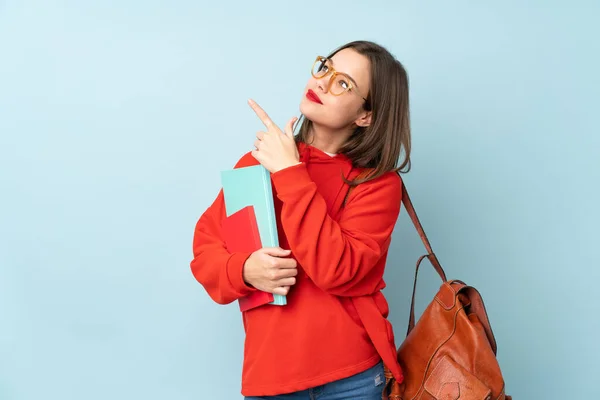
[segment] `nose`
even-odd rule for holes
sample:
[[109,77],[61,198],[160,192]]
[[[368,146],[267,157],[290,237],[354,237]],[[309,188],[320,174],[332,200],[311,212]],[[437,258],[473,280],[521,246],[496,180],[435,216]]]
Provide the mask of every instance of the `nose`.
[[328,74],[323,77],[316,79],[318,89],[323,93],[327,93],[329,89],[330,75]]

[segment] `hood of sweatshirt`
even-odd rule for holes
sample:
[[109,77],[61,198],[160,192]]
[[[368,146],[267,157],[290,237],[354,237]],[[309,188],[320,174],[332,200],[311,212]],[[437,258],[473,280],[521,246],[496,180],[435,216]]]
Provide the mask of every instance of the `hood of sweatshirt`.
[[328,207],[333,218],[339,209],[349,187],[343,180],[342,176],[347,179],[351,179],[360,172],[352,166],[352,162],[348,157],[343,154],[337,154],[332,156],[313,146],[300,142],[298,146],[301,161],[305,164],[308,171],[312,179],[318,187],[320,192],[326,192],[333,196],[329,196]]
[[352,162],[346,155],[339,153],[332,156],[313,146],[302,142],[297,145],[299,152],[301,161],[307,164],[317,163],[318,164],[332,164],[340,166],[341,168],[351,170],[352,168]]

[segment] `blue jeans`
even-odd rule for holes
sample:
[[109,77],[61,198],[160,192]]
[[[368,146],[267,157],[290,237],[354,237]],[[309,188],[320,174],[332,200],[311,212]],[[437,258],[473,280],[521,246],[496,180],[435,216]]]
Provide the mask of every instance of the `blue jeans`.
[[381,400],[383,391],[385,384],[384,367],[382,361],[371,368],[353,376],[302,391],[283,395],[259,397],[245,397],[245,400],[350,400]]

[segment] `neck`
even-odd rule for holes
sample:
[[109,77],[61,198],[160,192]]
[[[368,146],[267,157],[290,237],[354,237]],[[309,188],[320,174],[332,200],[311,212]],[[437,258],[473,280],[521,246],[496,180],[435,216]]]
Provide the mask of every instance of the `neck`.
[[339,150],[348,139],[353,131],[349,129],[333,130],[320,125],[313,123],[308,135],[308,141],[310,145],[324,152],[337,154]]

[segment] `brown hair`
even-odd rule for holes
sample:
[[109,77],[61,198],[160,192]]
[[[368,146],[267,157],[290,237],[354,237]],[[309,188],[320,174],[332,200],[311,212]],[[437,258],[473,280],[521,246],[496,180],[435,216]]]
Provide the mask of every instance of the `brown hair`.
[[[368,111],[372,111],[372,119],[369,127],[357,127],[339,151],[350,159],[355,167],[367,168],[372,171],[367,178],[355,180],[349,183],[353,186],[378,177],[390,171],[406,173],[410,170],[410,158],[411,140],[410,135],[408,81],[407,73],[402,64],[385,48],[375,43],[368,41],[356,41],[345,44],[334,51],[327,57],[331,57],[343,49],[350,48],[367,57],[370,62],[370,78],[371,83],[369,94],[362,108]],[[301,115],[301,122],[299,131],[295,136],[295,141],[307,143],[312,122]],[[403,150],[403,159],[399,166],[400,157]]]

